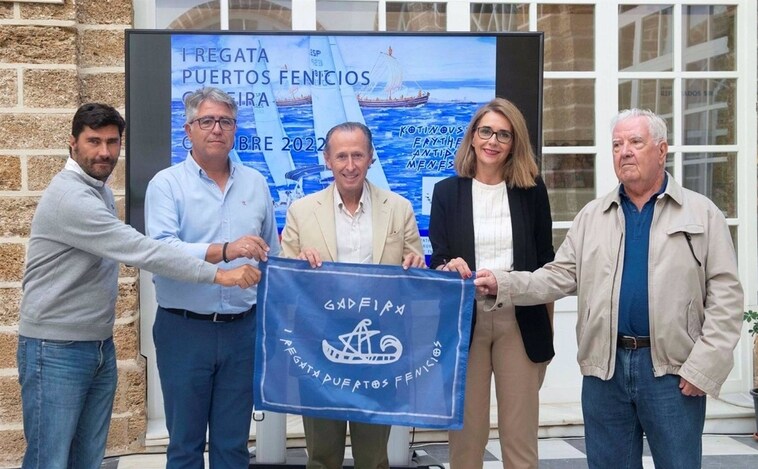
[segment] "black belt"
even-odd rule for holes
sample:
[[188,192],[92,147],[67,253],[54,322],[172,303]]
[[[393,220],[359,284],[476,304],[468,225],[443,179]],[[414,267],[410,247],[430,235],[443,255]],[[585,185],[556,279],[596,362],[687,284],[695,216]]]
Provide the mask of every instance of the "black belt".
[[181,316],[188,319],[205,320],[215,322],[220,322],[224,323],[242,319],[251,313],[254,313],[256,306],[254,305],[248,310],[240,313],[232,314],[213,313],[203,314],[184,309],[166,308],[160,307],[164,310],[169,313]]
[[622,335],[618,335],[617,347],[626,349],[631,350],[635,350],[641,348],[650,347],[650,336],[640,337],[626,336]]

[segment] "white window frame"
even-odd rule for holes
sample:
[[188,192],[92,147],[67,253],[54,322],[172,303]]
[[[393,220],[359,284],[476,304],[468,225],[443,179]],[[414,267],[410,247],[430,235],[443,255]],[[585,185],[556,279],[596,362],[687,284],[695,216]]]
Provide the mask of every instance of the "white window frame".
[[[616,182],[610,151],[610,121],[618,110],[618,82],[623,79],[673,79],[674,138],[669,150],[674,156],[674,178],[682,180],[682,151],[737,152],[737,216],[726,221],[732,226],[737,226],[739,271],[746,297],[746,308],[758,309],[758,221],[756,215],[757,189],[756,132],[758,128],[756,84],[757,80],[758,14],[754,0],[639,0],[537,0],[525,1],[503,0],[436,0],[447,5],[447,31],[468,31],[470,27],[470,3],[529,4],[529,30],[537,31],[537,9],[539,5],[594,4],[595,26],[595,69],[591,71],[545,71],[544,79],[592,79],[595,84],[595,144],[591,146],[559,147],[543,147],[543,155],[575,154],[596,154],[595,171],[596,197],[614,189]],[[618,67],[618,10],[620,5],[673,5],[673,70],[669,72],[619,72]],[[737,79],[736,103],[744,103],[735,108],[736,128],[736,142],[732,145],[683,146],[682,141],[682,84],[685,79],[706,79],[716,77]],[[733,5],[737,7],[737,19],[735,35],[737,51],[735,71],[725,72],[682,72],[682,18],[684,5]],[[743,339],[735,353],[737,364],[722,393],[743,393],[752,386],[752,343],[744,332]],[[292,0],[292,31],[316,31],[316,0]],[[133,0],[134,26],[140,29],[155,29],[155,0]],[[386,0],[352,0],[378,3],[378,31],[386,31]],[[228,29],[229,0],[220,0],[222,29]],[[557,311],[576,310],[576,300],[570,298],[558,303]],[[571,222],[554,222],[554,229],[569,229]],[[420,0],[431,4],[435,0]]]

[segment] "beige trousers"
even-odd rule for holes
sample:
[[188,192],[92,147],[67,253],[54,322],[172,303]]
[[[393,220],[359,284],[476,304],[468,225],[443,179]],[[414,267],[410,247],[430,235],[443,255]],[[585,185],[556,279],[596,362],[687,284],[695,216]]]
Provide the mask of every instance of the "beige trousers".
[[497,404],[497,419],[503,466],[508,469],[529,469],[538,467],[538,456],[537,441],[539,422],[539,391],[544,379],[547,363],[534,363],[527,357],[513,308],[500,309],[493,312],[486,312],[478,307],[476,323],[469,352],[467,371],[464,411],[464,426],[461,431],[449,431],[450,469],[480,469],[483,465],[483,456],[489,435],[490,423],[490,398],[491,378],[494,373]]
[[[303,422],[308,456],[307,469],[342,469],[346,442],[346,433],[348,422],[343,421],[310,417],[303,416]],[[389,469],[387,449],[390,430],[391,426],[354,422],[349,422],[354,469]]]

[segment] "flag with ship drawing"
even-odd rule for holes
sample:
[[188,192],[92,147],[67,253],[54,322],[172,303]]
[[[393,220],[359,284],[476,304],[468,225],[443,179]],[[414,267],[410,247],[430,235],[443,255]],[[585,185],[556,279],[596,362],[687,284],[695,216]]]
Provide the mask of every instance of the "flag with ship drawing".
[[272,258],[260,265],[264,276],[258,287],[257,334],[254,397],[256,409],[335,419],[431,428],[458,429],[462,427],[464,388],[474,297],[473,280],[461,280],[459,274],[422,269],[403,270],[400,266],[335,263],[325,262],[322,267],[313,269],[304,261]]

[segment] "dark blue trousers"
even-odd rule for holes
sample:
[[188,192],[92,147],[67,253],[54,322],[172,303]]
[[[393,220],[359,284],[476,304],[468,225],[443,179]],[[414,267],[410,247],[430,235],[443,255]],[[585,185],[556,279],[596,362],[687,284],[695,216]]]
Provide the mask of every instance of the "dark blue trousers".
[[167,312],[158,306],[153,332],[167,424],[170,440],[167,451],[167,469],[203,469],[203,454],[206,442],[206,428],[208,432],[209,460],[211,469],[247,469],[249,465],[248,443],[253,405],[253,372],[254,362],[255,314],[248,314],[245,318],[226,323],[186,318]]

